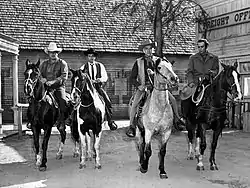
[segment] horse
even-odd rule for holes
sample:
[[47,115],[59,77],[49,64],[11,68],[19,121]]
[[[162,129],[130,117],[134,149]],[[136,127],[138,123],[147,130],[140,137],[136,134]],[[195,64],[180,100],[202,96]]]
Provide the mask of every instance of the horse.
[[139,162],[139,166],[138,170],[142,173],[146,173],[148,170],[149,160],[152,154],[151,145],[151,140],[153,135],[157,135],[156,137],[159,143],[159,151],[158,155],[159,159],[159,164],[160,178],[164,179],[168,178],[167,174],[165,170],[164,162],[164,158],[166,154],[166,149],[173,125],[173,113],[171,105],[169,101],[169,91],[170,87],[178,85],[178,77],[173,70],[172,65],[169,61],[159,58],[155,63],[154,81],[150,80],[153,86],[152,92],[146,92],[149,93],[146,98],[145,104],[138,108],[139,114],[137,119],[136,142],[136,147],[138,152]]
[[[204,170],[203,160],[203,156],[206,148],[206,130],[212,130],[212,135],[211,150],[209,159],[210,165],[210,170],[218,170],[218,167],[215,161],[215,155],[218,139],[221,134],[224,127],[225,127],[224,123],[227,117],[227,96],[228,92],[232,94],[232,100],[236,100],[241,99],[242,95],[239,83],[239,74],[237,71],[237,67],[238,65],[237,62],[232,65],[226,65],[221,63],[223,70],[213,79],[201,79],[201,83],[197,87],[196,91],[193,95],[186,99],[181,101],[181,105],[182,113],[186,121],[186,128],[188,132],[187,136],[188,138],[188,155],[187,160],[193,160],[195,156],[197,159],[197,163],[196,170]],[[202,93],[197,101],[197,89],[202,88],[198,93]],[[209,82],[207,81],[212,80]]]
[[[53,126],[56,122],[58,118],[59,114],[59,110],[55,101],[55,99],[42,82],[41,79],[41,75],[39,67],[40,65],[40,60],[38,60],[36,64],[31,63],[27,58],[26,63],[26,69],[24,73],[25,78],[24,83],[24,94],[28,97],[29,101],[29,108],[27,114],[30,118],[31,122],[31,128],[33,135],[33,140],[35,152],[36,165],[40,171],[46,171],[47,165],[46,166],[47,160],[47,152],[48,144],[52,129]],[[65,143],[66,137],[66,127],[59,125],[57,128],[59,132],[61,137],[58,151],[56,155],[56,159],[62,159],[63,147]],[[44,131],[44,135],[41,150],[42,148],[42,152],[39,152],[39,139],[42,128]]]
[[92,160],[93,156],[95,159],[95,169],[101,169],[100,156],[100,143],[102,132],[102,125],[104,124],[105,110],[105,104],[103,99],[99,95],[93,85],[88,74],[79,69],[77,70],[69,69],[72,73],[71,84],[71,99],[74,106],[74,113],[72,128],[72,136],[76,142],[78,142],[81,148],[80,153],[80,163],[79,168],[81,169],[86,167],[86,160]]

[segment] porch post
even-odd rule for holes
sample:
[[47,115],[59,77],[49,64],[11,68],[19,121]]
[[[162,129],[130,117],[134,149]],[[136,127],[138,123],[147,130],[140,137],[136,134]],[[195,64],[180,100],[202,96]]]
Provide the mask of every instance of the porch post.
[[[0,83],[0,140],[1,140],[3,136],[2,123],[2,111],[3,113],[2,104],[2,97],[1,84],[1,80]],[[1,74],[1,62],[2,64],[1,60],[1,57],[2,55],[0,50],[0,80],[2,75]]]
[[14,112],[14,129],[17,130],[18,128],[18,110],[17,106],[18,102],[18,55],[16,54],[12,57],[13,69],[13,108],[12,108]]

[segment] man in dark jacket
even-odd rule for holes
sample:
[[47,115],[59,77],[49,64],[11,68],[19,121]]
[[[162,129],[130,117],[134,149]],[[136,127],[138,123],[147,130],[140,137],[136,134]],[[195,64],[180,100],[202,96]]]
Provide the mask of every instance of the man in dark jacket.
[[219,70],[219,61],[218,56],[208,52],[207,47],[208,49],[209,42],[205,39],[199,39],[197,42],[198,49],[198,53],[195,54],[190,56],[189,61],[187,72],[187,75],[188,83],[180,92],[180,96],[181,100],[185,100],[192,96],[196,90],[199,79],[203,80],[205,78],[208,80],[212,79],[218,74]]
[[112,105],[110,100],[106,92],[102,87],[102,84],[106,82],[108,79],[107,73],[105,68],[103,64],[99,62],[96,61],[96,59],[98,55],[96,51],[92,48],[91,48],[84,52],[88,59],[88,62],[80,67],[80,69],[87,73],[90,77],[94,86],[99,94],[102,96],[105,102],[105,108],[108,124],[108,125],[110,128],[110,130],[116,130],[117,128],[117,126],[113,120],[112,122]]
[[219,61],[218,56],[214,55],[213,54],[208,52],[207,47],[208,49],[209,42],[205,39],[199,39],[197,43],[198,49],[198,53],[195,54],[191,56],[190,57],[187,72],[188,85],[189,87],[193,87],[197,85],[199,78],[205,77],[209,79],[210,74],[213,77],[218,74],[219,70]]

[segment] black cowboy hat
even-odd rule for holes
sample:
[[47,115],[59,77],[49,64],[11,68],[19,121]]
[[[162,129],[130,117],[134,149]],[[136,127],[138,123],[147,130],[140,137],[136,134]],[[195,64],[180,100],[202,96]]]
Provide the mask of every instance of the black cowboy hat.
[[88,50],[83,53],[85,54],[83,55],[88,56],[88,54],[93,54],[96,58],[98,55],[98,54],[93,48],[89,48]]

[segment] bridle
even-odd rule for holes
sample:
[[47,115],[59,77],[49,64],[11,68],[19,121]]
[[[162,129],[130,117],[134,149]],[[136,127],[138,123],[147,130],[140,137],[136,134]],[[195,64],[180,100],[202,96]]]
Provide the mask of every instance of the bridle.
[[[39,73],[36,77],[36,79],[32,80],[30,77],[30,76],[26,79],[24,80],[25,86],[26,87],[28,86],[26,85],[31,85],[31,91],[29,97],[30,98],[31,98],[35,99],[34,92],[34,90],[40,77],[40,71]],[[36,101],[39,102],[41,102],[46,97],[47,91],[46,89],[43,96],[40,100]]]
[[[75,89],[79,94],[80,92],[79,98],[80,96],[80,100],[75,104],[73,104],[75,110],[79,105],[82,107],[87,108],[91,106],[94,102],[94,101],[87,105],[82,104],[81,95],[82,97],[84,86],[85,88],[86,82],[84,85],[82,88],[83,89],[79,89],[76,85],[76,81],[75,80],[74,85],[72,89],[72,90]],[[81,83],[83,83],[83,79],[80,79]]]
[[[154,89],[158,90],[159,91],[166,91],[171,89],[172,88],[168,87],[164,89],[159,88],[155,87],[155,86],[149,74],[148,75],[148,71],[147,74],[149,78],[149,80]],[[158,70],[154,72],[156,72],[156,74],[158,74],[166,80],[168,82],[165,84],[169,85],[170,82],[168,81],[169,79]]]

